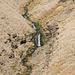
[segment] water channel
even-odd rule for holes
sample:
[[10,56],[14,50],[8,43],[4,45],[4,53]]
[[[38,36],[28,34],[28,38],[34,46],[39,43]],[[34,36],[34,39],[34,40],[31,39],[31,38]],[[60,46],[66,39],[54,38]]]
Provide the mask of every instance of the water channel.
[[[40,37],[41,39],[41,33],[40,32],[36,27],[35,22],[32,22],[32,25],[35,30],[36,30],[36,34],[39,36],[37,38],[36,36],[34,37],[36,46],[39,47],[41,46],[41,42]],[[27,17],[28,10],[29,9],[27,9],[24,15],[24,18],[27,19],[28,15]]]
[[[35,24],[37,23],[33,22],[32,23],[32,27],[35,29],[36,33],[36,35],[32,38],[34,38],[34,42],[36,46],[37,47],[41,47],[41,43],[42,45],[41,40],[41,34],[39,30],[39,28],[38,30]],[[30,72],[27,74],[25,75],[30,75],[30,74],[32,70],[32,66],[28,66],[26,63],[28,62],[28,58],[30,55],[31,57],[34,52],[36,48],[33,48],[32,52],[31,50],[27,50],[30,51],[31,51],[31,53],[25,56],[22,60],[22,64],[27,68],[27,72]],[[28,20],[28,15],[27,17],[28,10],[28,8],[23,16],[24,18]]]

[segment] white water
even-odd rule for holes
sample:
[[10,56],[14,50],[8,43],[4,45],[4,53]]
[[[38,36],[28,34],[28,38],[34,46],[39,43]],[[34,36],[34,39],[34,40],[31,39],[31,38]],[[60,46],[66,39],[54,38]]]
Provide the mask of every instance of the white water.
[[35,24],[33,22],[32,25],[35,30],[36,30]]
[[[40,39],[41,35],[39,31],[38,33],[36,26],[35,28],[35,23],[32,23],[33,28],[36,30],[37,34],[39,34],[38,37],[38,41],[35,37],[35,42],[38,47],[42,46],[41,45],[41,43]],[[27,19],[27,15],[26,15],[28,11],[27,11],[24,16],[25,19]]]
[[24,18],[27,19],[27,17],[28,16],[24,15]]
[[38,42],[37,46],[40,47],[41,45],[40,39],[41,35],[39,32],[38,38]]
[[[35,39],[36,44],[39,48],[41,45],[40,39],[41,35],[39,31],[38,40],[35,38]],[[35,23],[32,23],[33,28],[35,29],[38,34],[37,29],[35,26]]]

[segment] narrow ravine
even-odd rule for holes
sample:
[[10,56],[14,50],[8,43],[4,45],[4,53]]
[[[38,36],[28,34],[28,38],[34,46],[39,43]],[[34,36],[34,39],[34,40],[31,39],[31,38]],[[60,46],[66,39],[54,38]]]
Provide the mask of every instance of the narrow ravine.
[[[40,32],[38,28],[37,30],[36,24],[35,22],[32,22],[32,27],[35,29],[36,33],[35,34],[37,35],[33,36],[33,37],[35,45],[36,46],[31,49],[28,49],[27,53],[26,51],[27,54],[22,60],[23,67],[24,65],[27,69],[27,70],[26,73],[27,71],[26,75],[30,75],[30,74],[32,71],[32,65],[27,65],[28,60],[29,56],[30,58],[34,52],[37,48],[37,47],[41,47],[42,46],[41,43],[41,32]],[[26,11],[24,15],[23,16],[24,18],[28,20],[28,15],[27,17],[28,9],[26,9]],[[31,22],[31,21],[30,20],[30,22]]]

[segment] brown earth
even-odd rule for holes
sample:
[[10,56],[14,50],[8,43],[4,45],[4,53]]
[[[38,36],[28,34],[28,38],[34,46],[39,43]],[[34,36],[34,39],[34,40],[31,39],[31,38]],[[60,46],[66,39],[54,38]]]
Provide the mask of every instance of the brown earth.
[[[25,13],[25,8],[28,8],[28,15],[32,21],[37,22],[39,22],[41,26],[41,28],[44,34],[45,38],[45,43],[42,47],[38,47],[35,51],[32,56],[29,60],[29,64],[32,64],[32,73],[29,75],[75,75],[75,0],[25,0],[4,0],[5,1],[0,0],[0,75],[18,75],[18,73],[23,73],[21,74],[26,75],[26,67],[22,65],[21,59],[22,60],[21,56],[27,52],[28,48],[30,48],[34,46],[33,42],[31,41],[32,37],[32,34],[36,32],[34,30],[31,26],[31,23],[23,18],[22,15],[23,14]],[[23,41],[25,41],[25,43],[23,44],[20,43]]]

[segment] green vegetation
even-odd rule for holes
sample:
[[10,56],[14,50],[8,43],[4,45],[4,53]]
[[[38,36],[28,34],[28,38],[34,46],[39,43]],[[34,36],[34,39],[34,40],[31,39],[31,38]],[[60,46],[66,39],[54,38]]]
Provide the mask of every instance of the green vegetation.
[[45,38],[43,33],[42,26],[39,22],[36,22],[35,25],[36,27],[39,31],[41,35],[41,39],[40,42],[41,40],[41,44],[43,47],[45,40]]
[[[38,33],[36,32],[37,33],[33,35],[33,43],[36,45],[30,48],[26,51],[26,54],[23,54],[22,57],[22,62],[24,66],[25,64],[27,69],[25,69],[21,75],[24,74],[25,75],[29,75],[32,71],[32,65],[31,64],[27,64],[29,60],[29,59],[37,48],[36,42],[35,39],[35,37],[37,41],[38,38]],[[41,39],[40,38],[41,43],[42,47],[44,44],[45,38],[43,32],[41,24],[38,22],[36,22],[35,25],[37,29],[41,35],[41,38],[40,36]],[[32,23],[31,19],[27,16],[27,20],[31,22]],[[24,15],[22,15],[24,18],[25,13]]]
[[[32,20],[26,15],[27,16],[27,20],[30,21]],[[21,15],[24,17],[25,14]]]
[[26,56],[31,56],[34,52],[36,48],[37,47],[32,47],[34,48],[29,48],[26,53],[28,55]]
[[27,20],[30,21],[32,20],[27,16]]

